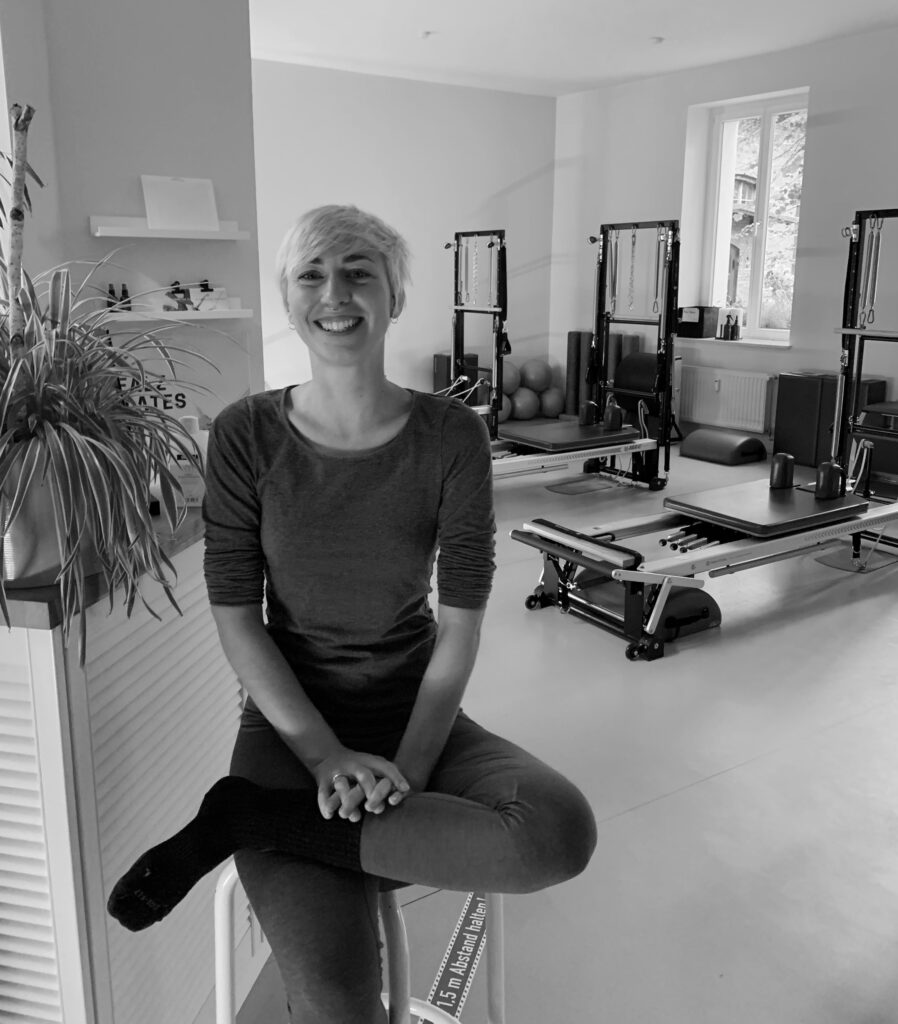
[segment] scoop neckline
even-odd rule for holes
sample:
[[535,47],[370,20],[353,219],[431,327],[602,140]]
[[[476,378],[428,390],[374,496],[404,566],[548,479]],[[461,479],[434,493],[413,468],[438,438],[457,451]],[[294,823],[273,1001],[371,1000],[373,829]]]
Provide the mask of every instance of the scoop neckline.
[[329,458],[342,459],[365,458],[380,453],[396,444],[409,429],[412,418],[418,406],[418,392],[408,388],[403,389],[411,396],[412,402],[406,421],[395,435],[379,445],[362,449],[348,449],[336,448],[313,441],[304,434],[290,418],[287,406],[290,393],[295,385],[289,385],[282,390],[280,405],[281,415],[290,433],[305,446],[317,454]]

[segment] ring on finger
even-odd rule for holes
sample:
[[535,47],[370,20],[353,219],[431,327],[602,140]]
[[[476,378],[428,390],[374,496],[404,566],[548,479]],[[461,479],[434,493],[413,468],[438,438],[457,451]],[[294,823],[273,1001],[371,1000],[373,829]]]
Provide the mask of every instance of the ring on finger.
[[334,773],[332,776],[332,784],[335,785],[338,779],[346,779],[348,782],[348,776],[344,773]]

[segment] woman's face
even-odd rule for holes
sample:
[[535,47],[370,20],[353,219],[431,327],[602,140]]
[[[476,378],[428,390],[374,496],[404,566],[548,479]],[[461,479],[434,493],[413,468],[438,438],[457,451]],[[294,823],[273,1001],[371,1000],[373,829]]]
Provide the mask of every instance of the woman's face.
[[350,253],[340,255],[326,255],[296,265],[288,281],[287,302],[289,316],[296,329],[311,351],[328,361],[343,364],[354,361],[359,353],[373,354],[382,345],[390,320],[392,300],[384,259],[380,254],[367,252]]

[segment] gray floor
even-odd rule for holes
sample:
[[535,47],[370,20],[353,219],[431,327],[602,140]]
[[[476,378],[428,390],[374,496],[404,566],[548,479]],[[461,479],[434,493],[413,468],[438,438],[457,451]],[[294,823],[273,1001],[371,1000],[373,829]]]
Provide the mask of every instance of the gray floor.
[[[628,663],[622,640],[552,608],[528,612],[522,601],[538,579],[540,555],[508,538],[509,530],[538,515],[580,529],[653,511],[667,495],[767,476],[768,463],[730,468],[674,457],[668,489],[659,493],[628,487],[566,495],[548,491],[541,476],[502,481],[496,485],[499,569],[478,664],[465,704],[468,713],[532,750],[577,781],[592,802],[599,825],[599,846],[583,876],[540,894],[506,898],[508,1024],[539,1024],[564,1020],[618,1024],[893,1024],[898,1021],[898,708],[895,667],[898,662],[898,563],[860,576],[825,567],[808,555],[707,582],[724,615],[721,629],[677,641],[660,661]],[[460,894],[408,889],[415,994],[426,996],[465,898]],[[285,1020],[275,967],[270,963],[240,1014],[240,1024],[280,1024]],[[485,1021],[482,977],[477,977],[461,1019],[471,1024]]]

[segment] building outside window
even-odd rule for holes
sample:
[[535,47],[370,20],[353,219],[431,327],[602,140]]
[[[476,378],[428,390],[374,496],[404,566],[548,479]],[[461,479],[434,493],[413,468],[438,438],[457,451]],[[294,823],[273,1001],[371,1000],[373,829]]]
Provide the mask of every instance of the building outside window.
[[807,115],[807,91],[745,102],[723,105],[712,111],[711,182],[707,223],[711,227],[706,272],[712,305],[740,310],[744,336],[787,340],[791,325],[796,253],[803,177]]

